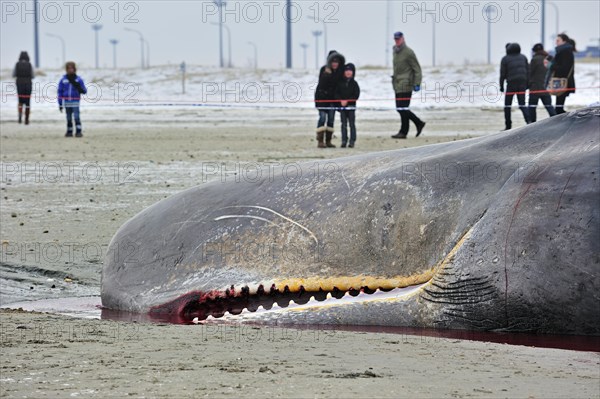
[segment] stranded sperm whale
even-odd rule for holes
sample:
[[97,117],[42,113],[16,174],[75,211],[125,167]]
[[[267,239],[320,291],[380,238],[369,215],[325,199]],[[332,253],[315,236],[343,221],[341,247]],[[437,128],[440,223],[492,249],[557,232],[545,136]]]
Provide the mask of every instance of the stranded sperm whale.
[[218,179],[160,201],[125,223],[112,239],[104,264],[102,278],[102,301],[104,308],[172,317],[180,322],[211,317],[285,324],[292,323],[382,325],[555,333],[599,334],[600,206],[600,108],[594,107],[558,116],[515,130],[469,140],[355,156],[333,160],[256,169],[242,177]]

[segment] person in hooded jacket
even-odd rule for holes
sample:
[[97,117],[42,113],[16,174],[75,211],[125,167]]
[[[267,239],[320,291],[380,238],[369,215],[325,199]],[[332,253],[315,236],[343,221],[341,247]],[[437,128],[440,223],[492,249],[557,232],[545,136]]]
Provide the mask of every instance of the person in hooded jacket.
[[526,123],[530,124],[529,111],[525,103],[525,92],[527,88],[529,77],[529,64],[527,59],[521,52],[521,46],[517,43],[508,43],[506,46],[506,55],[501,59],[500,76],[500,91],[504,93],[504,82],[507,82],[504,111],[505,117],[505,130],[509,130],[512,128],[511,113],[512,103],[514,95],[516,94],[518,103],[524,117]]
[[349,148],[353,148],[357,139],[356,132],[355,119],[356,101],[360,95],[360,88],[355,79],[355,75],[356,69],[354,64],[349,63],[344,66],[344,77],[337,85],[335,97],[339,101],[338,105],[340,108],[342,140],[341,147],[346,148],[348,141],[348,123],[350,126],[350,141],[348,145]]
[[575,63],[574,54],[577,50],[575,41],[566,34],[562,33],[557,35],[555,43],[556,43],[555,54],[548,66],[548,70],[546,78],[546,88],[551,77],[562,78],[567,78],[567,91],[560,95],[556,96],[556,113],[559,114],[565,113],[564,106],[566,99],[571,93],[575,93],[574,65]]
[[392,82],[395,94],[396,110],[400,114],[401,122],[401,126],[399,132],[391,137],[395,139],[406,139],[410,128],[410,120],[414,123],[417,129],[416,137],[419,137],[426,123],[419,118],[409,109],[411,99],[413,91],[420,92],[422,77],[422,71],[417,58],[413,50],[407,46],[402,32],[394,32],[394,39],[395,44],[393,48],[393,71]]
[[24,120],[26,125],[29,125],[30,111],[30,101],[32,90],[32,80],[34,77],[34,70],[32,66],[27,52],[23,50],[20,54],[19,59],[14,68],[12,76],[16,78],[16,82],[18,97],[18,123],[22,123],[23,115],[23,107],[25,116]]
[[336,102],[335,101],[335,93],[338,82],[342,80],[343,76],[343,67],[345,64],[345,59],[343,55],[334,50],[329,52],[327,60],[327,64],[320,68],[319,79],[315,92],[315,105],[319,112],[319,118],[316,131],[318,144],[318,148],[335,147],[331,141],[334,133],[334,123]]
[[556,112],[552,104],[551,97],[546,90],[545,77],[546,79],[547,69],[544,62],[548,54],[544,49],[542,43],[538,43],[533,46],[532,51],[533,55],[531,60],[529,72],[529,110],[530,122],[533,123],[537,121],[537,114],[536,110],[539,99],[541,100],[547,111],[550,117],[555,116]]
[[66,110],[67,126],[67,131],[64,137],[73,137],[73,117],[75,120],[76,132],[75,137],[82,137],[82,128],[79,109],[81,94],[86,94],[87,92],[83,79],[76,74],[76,64],[73,62],[67,62],[65,66],[66,73],[61,79],[58,85],[57,95],[60,113],[63,111],[63,105]]

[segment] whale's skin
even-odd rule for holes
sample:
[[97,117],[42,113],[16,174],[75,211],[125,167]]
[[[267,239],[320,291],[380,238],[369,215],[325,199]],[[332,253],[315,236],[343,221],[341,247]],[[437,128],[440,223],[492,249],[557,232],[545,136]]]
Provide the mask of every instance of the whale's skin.
[[112,239],[103,267],[101,296],[104,308],[138,312],[181,312],[180,302],[218,296],[224,288],[297,279],[318,279],[373,276],[381,279],[433,274],[418,293],[401,300],[351,303],[264,315],[263,322],[401,326],[600,335],[600,107],[592,107],[568,113],[507,132],[461,141],[286,166],[267,170],[261,178],[208,182],[155,203],[124,224]]

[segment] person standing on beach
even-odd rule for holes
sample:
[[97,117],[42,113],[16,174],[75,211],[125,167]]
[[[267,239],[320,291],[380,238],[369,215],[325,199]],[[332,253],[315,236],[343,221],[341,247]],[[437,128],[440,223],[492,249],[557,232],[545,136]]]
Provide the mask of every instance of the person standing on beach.
[[318,144],[318,148],[335,147],[331,142],[334,131],[334,123],[336,102],[334,100],[337,83],[343,79],[343,68],[345,64],[345,57],[333,49],[329,53],[326,64],[320,70],[318,84],[315,91],[315,105],[319,112],[319,118],[316,131]]
[[545,80],[547,71],[544,61],[548,54],[544,49],[542,43],[536,43],[532,49],[533,55],[531,60],[529,72],[529,112],[530,122],[533,123],[537,121],[537,114],[536,110],[539,99],[541,100],[547,111],[550,117],[555,116],[556,112],[552,104],[551,96],[546,90]]
[[412,93],[420,91],[422,76],[421,68],[417,58],[413,50],[406,45],[404,36],[402,32],[396,32],[394,35],[395,45],[393,48],[393,74],[392,79],[396,102],[396,107],[401,119],[401,127],[398,133],[392,136],[392,138],[399,139],[406,139],[408,134],[411,120],[416,126],[417,130],[416,137],[420,135],[426,123],[421,120],[409,109]]
[[82,137],[82,127],[80,119],[80,112],[79,107],[81,94],[86,94],[87,92],[83,79],[76,74],[76,64],[73,62],[67,62],[65,66],[66,73],[61,79],[58,85],[58,91],[57,95],[60,113],[63,111],[63,106],[66,108],[67,130],[65,137],[73,137],[73,118],[75,119],[76,137]]
[[360,95],[360,88],[355,79],[355,75],[356,69],[354,64],[349,63],[344,66],[344,79],[338,83],[335,96],[339,101],[341,121],[342,142],[341,147],[346,148],[348,141],[348,123],[350,128],[350,140],[348,146],[349,148],[353,148],[357,139],[355,121],[356,101]]
[[517,43],[507,43],[506,50],[507,55],[502,58],[500,69],[500,91],[504,93],[504,81],[507,82],[504,111],[505,117],[505,130],[509,130],[512,128],[511,111],[513,98],[516,94],[519,107],[523,114],[526,123],[530,124],[529,111],[525,103],[525,93],[527,89],[529,74],[529,64],[527,59],[521,52],[521,46]]
[[24,121],[26,126],[29,124],[30,112],[30,102],[32,90],[32,80],[34,77],[34,71],[27,52],[23,50],[20,54],[19,59],[14,68],[12,76],[16,78],[16,82],[18,97],[18,123],[22,123],[23,115],[23,107],[25,116]]
[[556,41],[555,55],[551,60],[548,67],[548,72],[546,78],[546,88],[551,78],[567,78],[567,87],[565,92],[556,96],[556,113],[559,114],[565,113],[564,106],[566,99],[571,93],[575,93],[574,66],[575,63],[574,54],[577,51],[575,41],[564,33],[557,34]]

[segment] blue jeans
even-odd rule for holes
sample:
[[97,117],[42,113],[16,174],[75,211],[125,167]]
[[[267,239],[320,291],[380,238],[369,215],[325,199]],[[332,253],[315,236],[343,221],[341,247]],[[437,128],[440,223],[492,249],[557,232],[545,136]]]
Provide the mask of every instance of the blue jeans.
[[66,113],[67,123],[67,132],[73,133],[73,122],[72,120],[74,117],[76,129],[77,134],[82,132],[82,127],[80,119],[80,115],[79,102],[74,102],[64,101],[64,105]]
[[322,127],[326,125],[327,127],[332,128],[334,127],[335,111],[332,106],[332,108],[330,109],[318,109],[319,113],[319,118],[317,128],[318,128]]

